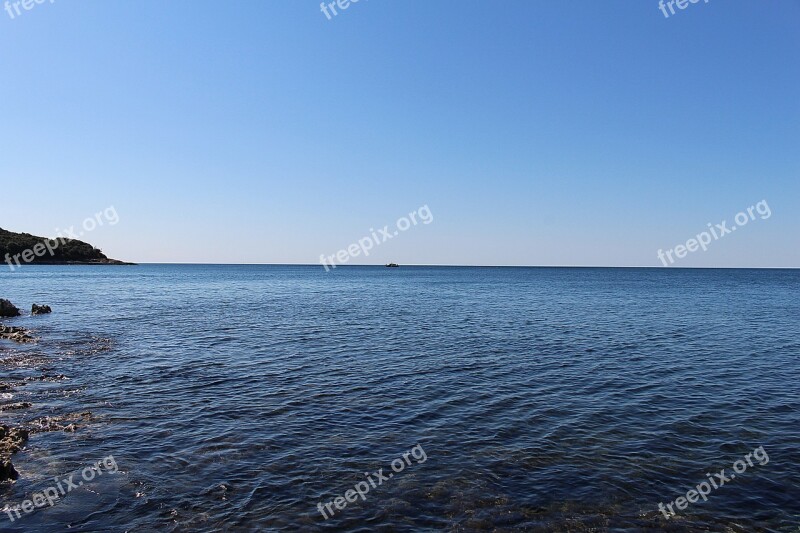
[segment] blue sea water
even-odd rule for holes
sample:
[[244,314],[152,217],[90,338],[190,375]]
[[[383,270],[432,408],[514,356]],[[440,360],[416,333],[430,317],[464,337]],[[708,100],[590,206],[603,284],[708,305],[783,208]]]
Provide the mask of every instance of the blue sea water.
[[[130,267],[36,266],[0,273],[0,296],[28,308],[33,302],[52,305],[53,314],[4,321],[32,329],[40,342],[31,346],[0,341],[0,381],[21,385],[2,395],[0,403],[32,402],[32,408],[0,413],[2,423],[22,424],[46,416],[91,412],[75,431],[36,432],[14,460],[20,480],[0,486],[0,501],[6,509],[65,476],[112,454],[120,471],[97,477],[55,503],[14,520],[0,513],[1,531],[555,531],[800,531],[800,270],[701,270],[556,268],[340,267],[328,273],[320,266],[139,265]],[[722,469],[730,474],[735,462],[762,445],[768,457],[669,520],[658,510]],[[391,463],[418,444],[427,458],[410,464],[326,521],[317,507],[343,495],[378,469],[391,473]]]

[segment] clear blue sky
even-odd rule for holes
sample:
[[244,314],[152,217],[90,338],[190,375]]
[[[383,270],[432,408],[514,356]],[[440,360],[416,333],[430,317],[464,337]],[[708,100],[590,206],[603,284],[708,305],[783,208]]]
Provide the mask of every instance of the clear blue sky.
[[354,263],[659,266],[656,250],[670,248],[761,200],[767,200],[773,217],[755,222],[680,261],[679,266],[800,266],[800,1],[712,0],[691,5],[666,19],[655,0],[564,1],[362,0],[328,21],[315,0],[223,1],[178,0],[58,0],[37,5],[14,18],[0,11],[0,179],[0,228],[49,235],[113,204],[120,222],[85,236],[113,257],[140,262],[313,263],[427,203],[435,222],[412,228]]

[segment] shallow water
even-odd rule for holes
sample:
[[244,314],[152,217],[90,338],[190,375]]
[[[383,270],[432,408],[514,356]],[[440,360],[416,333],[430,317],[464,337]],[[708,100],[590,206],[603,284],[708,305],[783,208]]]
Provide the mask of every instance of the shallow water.
[[[6,321],[33,329],[40,342],[28,347],[0,341],[0,370],[4,381],[47,375],[7,394],[0,403],[31,401],[31,409],[0,413],[1,421],[19,423],[48,414],[92,412],[93,418],[73,432],[37,433],[13,460],[22,479],[0,487],[0,502],[15,505],[62,477],[112,454],[120,471],[99,476],[55,503],[12,521],[0,513],[0,531],[236,531],[346,529],[357,531],[519,530],[536,531],[797,531],[800,526],[800,270],[759,270],[341,267],[327,274],[321,267],[144,265],[133,267],[28,267],[16,272],[0,271],[0,295],[28,308],[32,302],[52,305],[54,314]],[[762,445],[770,462],[758,463],[668,521],[658,509],[686,492]],[[326,521],[316,507],[344,494],[372,472],[392,473],[391,463],[419,443],[428,459],[409,458],[404,468]]]

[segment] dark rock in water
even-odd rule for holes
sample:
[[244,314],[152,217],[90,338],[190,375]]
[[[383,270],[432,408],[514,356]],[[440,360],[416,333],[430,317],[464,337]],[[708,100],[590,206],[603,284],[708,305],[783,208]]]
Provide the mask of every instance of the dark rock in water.
[[[18,474],[11,462],[11,456],[22,449],[31,434],[56,431],[75,432],[83,425],[94,420],[94,416],[89,412],[73,413],[60,416],[48,416],[28,422],[24,427],[12,427],[5,425],[0,425],[0,482],[18,479]],[[31,404],[13,404],[9,406],[2,406],[5,408],[29,406]]]
[[30,335],[29,331],[24,328],[7,326],[0,325],[0,339],[4,339],[22,343],[34,343],[35,339]]
[[69,379],[64,374],[56,375],[48,375],[44,374],[41,376],[31,376],[24,378],[25,381],[30,382],[34,381],[51,382],[56,382],[65,380]]
[[48,314],[52,312],[52,310],[50,306],[33,304],[31,312],[32,315]]
[[18,474],[12,464],[10,459],[11,455],[19,451],[23,447],[29,436],[29,432],[24,429],[10,427],[4,425],[0,427],[0,482],[18,479]]
[[23,447],[29,436],[29,430],[3,425],[0,428],[0,455],[5,454],[9,455],[17,452]]
[[0,482],[9,481],[18,479],[19,475],[13,466],[10,460],[11,459],[0,459]]
[[0,299],[0,317],[15,317],[20,316],[20,312],[18,308],[12,304],[9,300],[4,299]]
[[0,412],[18,410],[30,408],[33,405],[29,402],[21,402],[19,403],[13,403],[4,405],[0,405]]
[[82,426],[94,421],[95,417],[89,412],[71,413],[65,415],[55,416],[47,416],[32,420],[26,423],[26,427],[30,429],[31,433],[39,433],[61,431],[73,432]]
[[[28,422],[24,427],[12,427],[5,425],[0,425],[0,482],[18,479],[18,474],[11,462],[11,456],[22,449],[31,434],[56,431],[75,432],[82,426],[94,420],[94,416],[89,412],[73,413],[60,416],[48,416]],[[0,410],[30,407],[29,403],[3,405]]]

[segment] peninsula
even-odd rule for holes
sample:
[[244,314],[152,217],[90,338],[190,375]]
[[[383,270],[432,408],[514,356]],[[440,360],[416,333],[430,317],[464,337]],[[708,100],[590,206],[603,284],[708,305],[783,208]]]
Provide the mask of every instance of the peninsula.
[[61,237],[51,239],[24,233],[16,233],[0,228],[0,259],[8,264],[11,269],[16,268],[23,264],[86,264],[109,265],[128,265],[133,264],[108,258],[101,250],[83,241]]

